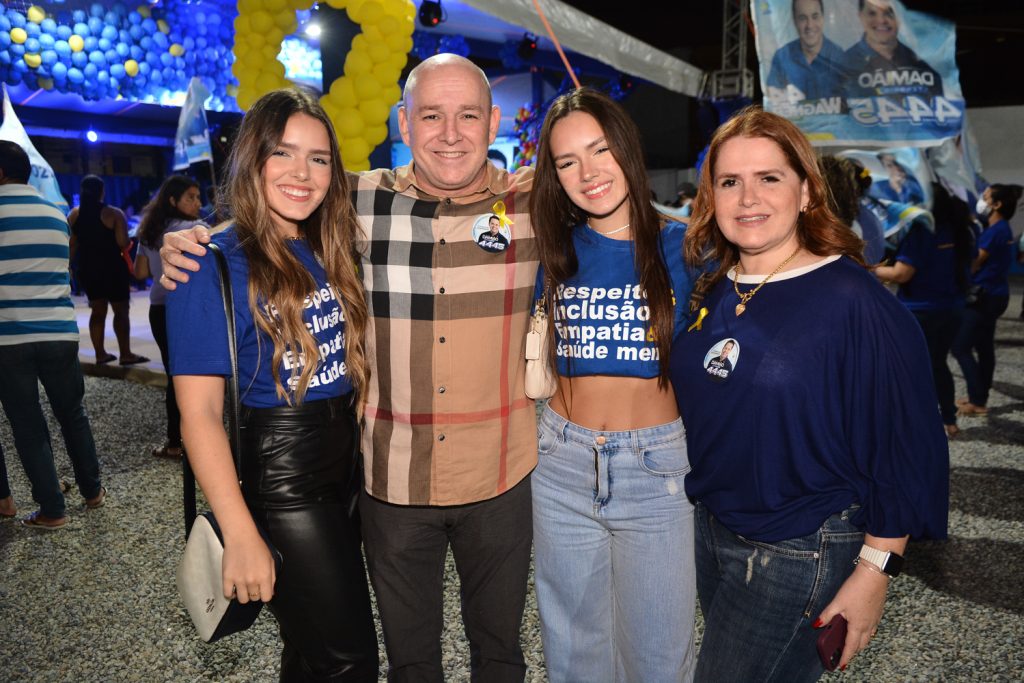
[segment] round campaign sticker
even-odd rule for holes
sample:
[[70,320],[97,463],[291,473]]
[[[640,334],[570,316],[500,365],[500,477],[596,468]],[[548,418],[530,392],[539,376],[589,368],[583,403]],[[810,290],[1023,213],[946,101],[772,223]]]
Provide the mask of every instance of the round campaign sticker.
[[737,365],[740,350],[738,342],[734,339],[728,338],[718,342],[710,349],[705,357],[703,364],[704,369],[711,379],[717,382],[723,382],[727,380]]
[[509,229],[497,214],[486,214],[479,217],[475,222],[473,228],[473,238],[479,247],[490,253],[500,253],[507,250],[511,241],[511,234]]

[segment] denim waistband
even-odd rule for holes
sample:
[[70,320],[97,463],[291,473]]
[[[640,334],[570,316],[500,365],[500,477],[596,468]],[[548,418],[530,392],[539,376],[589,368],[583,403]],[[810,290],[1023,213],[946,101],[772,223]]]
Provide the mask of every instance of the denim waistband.
[[333,419],[343,415],[351,415],[354,410],[354,391],[337,397],[307,402],[291,406],[261,407],[242,406],[240,413],[242,424],[263,424],[279,422],[300,423]]
[[588,429],[570,421],[558,414],[546,405],[540,417],[541,424],[559,434],[564,440],[592,446],[598,437],[604,437],[603,448],[641,448],[654,446],[682,438],[686,435],[680,418],[665,424],[633,430],[613,431]]

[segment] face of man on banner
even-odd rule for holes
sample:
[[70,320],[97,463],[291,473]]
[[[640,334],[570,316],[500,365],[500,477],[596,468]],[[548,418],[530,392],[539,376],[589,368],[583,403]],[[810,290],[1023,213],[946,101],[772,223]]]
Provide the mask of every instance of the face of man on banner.
[[793,17],[801,45],[802,50],[807,54],[816,55],[822,47],[824,35],[824,14],[822,0],[793,0]]
[[860,0],[859,18],[864,29],[865,39],[869,46],[880,52],[890,52],[896,48],[898,43],[899,23],[893,5],[887,0]]

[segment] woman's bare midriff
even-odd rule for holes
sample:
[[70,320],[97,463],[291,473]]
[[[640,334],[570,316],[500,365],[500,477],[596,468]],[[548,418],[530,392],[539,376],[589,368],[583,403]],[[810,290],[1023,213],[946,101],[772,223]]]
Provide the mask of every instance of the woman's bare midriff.
[[585,428],[600,431],[622,431],[646,428],[673,422],[679,415],[672,387],[659,388],[657,378],[648,379],[599,375],[570,378],[560,377],[560,386],[548,405],[557,413],[572,422]]

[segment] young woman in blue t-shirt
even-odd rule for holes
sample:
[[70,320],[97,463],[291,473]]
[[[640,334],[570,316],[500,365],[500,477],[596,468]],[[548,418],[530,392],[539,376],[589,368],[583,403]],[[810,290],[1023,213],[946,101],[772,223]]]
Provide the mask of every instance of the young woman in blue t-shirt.
[[[279,622],[284,643],[280,680],[377,681],[377,648],[357,524],[350,513],[359,488],[358,433],[356,413],[369,371],[362,344],[368,314],[353,255],[356,221],[334,131],[318,100],[301,90],[276,90],[258,99],[244,117],[228,162],[229,172],[222,192],[235,223],[213,238],[228,258],[236,319],[225,322],[213,254],[204,256],[188,287],[178,287],[167,299],[171,368],[182,418],[182,434],[188,459],[224,533],[223,591],[242,602],[265,601]],[[231,374],[225,325],[236,326],[241,403],[242,471],[236,473],[221,417],[226,377]],[[257,527],[262,527],[284,560],[279,574]]]
[[978,251],[971,268],[972,296],[951,349],[960,366],[966,382],[968,397],[958,400],[959,414],[969,416],[986,414],[988,397],[991,388],[996,360],[994,338],[997,320],[1008,307],[1009,295],[1008,276],[1012,258],[1013,236],[1009,221],[1014,216],[1022,195],[1022,186],[995,184],[986,189],[977,203],[976,211],[987,224],[977,242]]
[[536,291],[546,302],[554,343],[548,352],[559,373],[559,386],[539,420],[539,463],[533,475],[536,587],[547,671],[550,681],[687,681],[692,678],[694,659],[693,507],[684,493],[683,480],[689,469],[684,433],[668,377],[669,345],[681,321],[692,282],[680,259],[684,225],[660,217],[652,208],[639,131],[622,107],[604,95],[584,87],[557,99],[548,111],[542,131],[530,210],[542,262]]

